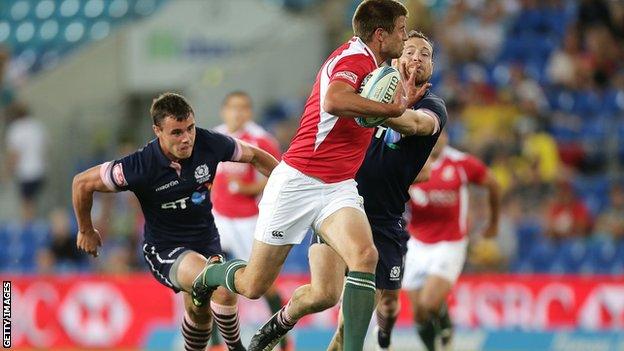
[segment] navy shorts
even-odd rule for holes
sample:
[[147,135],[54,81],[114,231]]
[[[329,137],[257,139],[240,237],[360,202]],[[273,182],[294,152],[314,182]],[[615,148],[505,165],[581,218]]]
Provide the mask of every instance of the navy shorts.
[[[376,285],[377,289],[392,290],[397,290],[401,288],[401,283],[404,271],[405,256],[407,252],[407,243],[410,237],[404,228],[406,223],[402,220],[382,221],[374,221],[369,218],[373,236],[374,243],[378,251],[379,257],[378,263],[376,269]],[[310,244],[325,243],[317,234],[313,234]]]
[[213,255],[219,254],[223,254],[220,244],[220,240],[216,236],[216,240],[212,239],[207,244],[185,243],[181,242],[179,246],[170,246],[164,247],[144,242],[143,247],[143,256],[149,267],[152,274],[159,282],[177,293],[181,291],[172,281],[170,274],[172,267],[177,259],[185,252],[190,250],[198,253],[207,258]]

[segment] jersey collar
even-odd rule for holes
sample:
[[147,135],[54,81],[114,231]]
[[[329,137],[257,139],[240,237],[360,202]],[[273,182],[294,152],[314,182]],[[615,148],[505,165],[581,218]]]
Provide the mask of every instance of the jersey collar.
[[155,150],[156,157],[160,166],[163,167],[168,167],[174,169],[178,175],[179,177],[181,174],[181,164],[177,162],[173,161],[172,161],[165,156],[164,153],[161,148],[159,142],[160,141],[156,138],[153,142],[153,146]]
[[379,67],[379,65],[373,52],[368,45],[361,40],[362,39],[354,35],[353,39],[361,45],[368,54],[372,57],[376,67]]

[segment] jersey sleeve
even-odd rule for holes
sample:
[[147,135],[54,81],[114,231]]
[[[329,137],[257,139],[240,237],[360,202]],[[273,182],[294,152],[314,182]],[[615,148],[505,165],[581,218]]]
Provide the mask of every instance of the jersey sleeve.
[[371,58],[363,54],[356,54],[343,57],[336,64],[330,74],[330,83],[336,81],[344,82],[352,86],[357,91],[360,87],[362,82],[367,75],[375,69],[374,64],[371,59]]
[[140,152],[136,152],[120,159],[102,164],[101,175],[104,182],[111,190],[122,191],[128,190],[133,191],[140,187],[141,183],[147,177],[147,168],[142,159]]
[[462,161],[462,166],[466,172],[468,183],[482,184],[484,183],[487,175],[488,169],[484,163],[474,156],[468,155],[466,159]]
[[436,98],[432,98],[426,97],[420,105],[418,109],[437,119],[437,124],[438,126],[436,134],[440,133],[444,127],[447,121],[447,111],[444,103],[442,99]]
[[214,149],[218,157],[221,162],[232,161],[239,161],[242,155],[242,151],[240,143],[236,139],[218,132],[212,132],[213,140],[215,148]]

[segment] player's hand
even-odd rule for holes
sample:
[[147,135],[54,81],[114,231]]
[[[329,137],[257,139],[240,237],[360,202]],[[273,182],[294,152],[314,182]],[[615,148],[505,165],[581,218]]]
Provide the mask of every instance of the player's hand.
[[426,92],[433,84],[427,82],[418,87],[415,83],[417,71],[415,68],[409,76],[407,66],[405,62],[398,64],[397,62],[398,68],[402,82],[405,98],[408,106],[412,106],[416,103],[423,97]]
[[98,257],[99,253],[98,248],[102,246],[102,240],[99,232],[97,229],[93,229],[84,232],[80,230],[77,235],[77,247],[81,250],[87,253],[92,255],[94,257]]
[[485,230],[482,234],[482,237],[485,238],[493,238],[497,236],[498,230],[498,226],[495,224],[490,224]]

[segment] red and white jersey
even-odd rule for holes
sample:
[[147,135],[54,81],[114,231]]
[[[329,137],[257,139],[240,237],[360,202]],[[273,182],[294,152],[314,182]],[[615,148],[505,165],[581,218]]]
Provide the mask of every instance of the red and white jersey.
[[[265,177],[258,173],[252,165],[248,163],[222,162],[218,164],[211,192],[211,197],[214,211],[223,217],[237,218],[250,217],[258,214],[257,197],[233,193],[231,190],[231,180],[237,180],[244,184],[256,182],[259,177]],[[229,133],[225,125],[220,125],[215,128],[216,131],[244,141],[250,144],[258,147],[269,153],[278,159],[281,157],[277,140],[265,130],[254,122],[248,122],[242,129],[234,133]]]
[[427,243],[435,243],[441,241],[454,241],[463,239],[467,235],[468,194],[468,184],[484,184],[488,171],[487,167],[477,158],[447,146],[443,150],[440,156],[432,165],[430,179],[426,182],[415,184],[410,187],[410,203],[411,216],[408,228],[411,235],[419,241]]
[[358,126],[354,118],[340,118],[323,110],[324,99],[330,83],[336,81],[344,82],[359,90],[361,83],[366,76],[378,67],[374,54],[360,38],[355,37],[335,50],[329,57],[318,72],[314,86],[305,106],[298,130],[283,158],[287,164],[307,175],[315,177],[326,183],[332,183],[353,179],[362,162],[371,139],[374,128],[365,128]]

